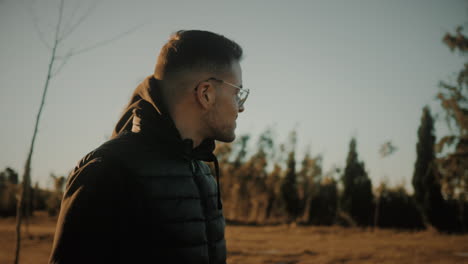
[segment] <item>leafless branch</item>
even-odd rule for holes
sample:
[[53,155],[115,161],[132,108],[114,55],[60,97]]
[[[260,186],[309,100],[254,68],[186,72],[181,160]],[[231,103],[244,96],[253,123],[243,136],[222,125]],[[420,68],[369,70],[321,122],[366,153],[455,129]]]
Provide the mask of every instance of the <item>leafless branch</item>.
[[[58,21],[56,27],[55,37],[54,40],[54,49],[57,47],[60,41],[59,36],[60,32],[60,28],[62,24],[63,11],[64,5],[64,0],[62,0],[60,1],[59,10],[59,16]],[[54,57],[55,55],[55,51],[53,55]]]
[[58,38],[59,43],[60,42],[66,39],[70,34],[74,32],[79,25],[84,21],[85,21],[88,16],[92,13],[99,3],[100,1],[99,2],[98,0],[94,2],[94,5],[90,6],[78,20],[71,26],[70,26],[68,30],[64,30],[63,34]]
[[51,74],[55,60],[55,56],[59,42],[58,39],[58,35],[60,31],[60,27],[62,22],[64,0],[61,0],[59,8],[59,16],[56,28],[54,43],[48,69],[47,78],[45,83],[40,106],[36,118],[35,125],[32,139],[27,159],[25,164],[25,168],[23,176],[23,180],[22,189],[20,197],[18,201],[17,209],[16,230],[16,246],[14,262],[16,264],[20,263],[19,262],[21,243],[21,229],[23,217],[23,210],[25,209],[27,219],[30,210],[28,201],[31,197],[30,187],[31,185],[31,162],[34,149],[35,142],[38,130],[38,127],[41,115],[44,105],[48,87],[52,76]]
[[46,40],[44,36],[44,34],[41,30],[38,25],[39,21],[37,16],[33,9],[32,4],[31,6],[30,4],[28,9],[31,19],[32,17],[33,23],[33,24],[40,40],[49,50],[52,48],[51,46]]
[[80,8],[82,1],[73,1],[76,3],[73,8],[71,13],[68,17],[67,15],[67,20],[63,26],[62,29],[64,31],[69,31],[66,29],[70,28],[72,21],[74,21],[75,17],[78,12],[77,12]]
[[117,35],[116,36],[106,40],[98,42],[85,48],[80,49],[76,51],[72,54],[72,56],[80,54],[91,50],[105,45],[109,43],[117,40],[127,35],[132,33],[145,24],[146,23],[141,23],[124,32]]
[[59,72],[63,69],[65,65],[68,61],[73,55],[73,50],[71,50],[65,55],[60,57],[56,57],[56,60],[60,60],[61,62],[58,66],[55,71],[52,72],[51,77],[52,78],[59,74]]
[[135,31],[145,23],[137,25],[129,30],[115,36],[115,37],[102,41],[98,42],[93,45],[75,51],[72,49],[68,51],[66,55],[62,56],[58,56],[55,58],[62,61],[60,65],[57,68],[51,75],[51,77],[58,75],[58,74],[64,67],[70,58],[76,55],[84,53],[105,45],[109,43],[117,40]]

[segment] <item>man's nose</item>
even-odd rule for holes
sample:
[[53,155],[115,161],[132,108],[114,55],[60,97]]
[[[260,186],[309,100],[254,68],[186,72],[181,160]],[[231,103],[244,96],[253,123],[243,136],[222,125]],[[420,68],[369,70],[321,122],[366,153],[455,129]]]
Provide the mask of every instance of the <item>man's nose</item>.
[[241,105],[238,110],[239,113],[242,113],[245,109],[244,105]]

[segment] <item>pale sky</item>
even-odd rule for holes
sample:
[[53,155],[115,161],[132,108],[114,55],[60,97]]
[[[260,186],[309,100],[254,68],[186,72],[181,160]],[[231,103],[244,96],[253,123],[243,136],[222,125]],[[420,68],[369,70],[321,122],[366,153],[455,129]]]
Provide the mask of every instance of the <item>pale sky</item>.
[[[32,164],[32,178],[44,187],[51,187],[50,173],[67,175],[81,157],[104,142],[111,132],[132,91],[144,77],[152,73],[159,50],[171,33],[181,29],[201,29],[219,33],[238,42],[244,48],[245,58],[241,63],[243,70],[243,85],[251,90],[245,111],[238,118],[238,134],[251,133],[254,143],[259,133],[269,126],[276,126],[277,142],[284,142],[289,132],[296,126],[299,134],[298,159],[302,157],[306,145],[310,145],[312,155],[323,154],[325,169],[344,166],[350,138],[356,136],[358,153],[375,186],[385,177],[391,185],[405,182],[409,192],[416,156],[417,130],[424,105],[430,105],[433,113],[441,112],[435,97],[439,80],[452,80],[465,60],[452,52],[440,41],[446,32],[454,32],[457,25],[467,24],[468,2],[460,0],[392,0],[254,1],[142,1],[120,1],[102,0],[84,21],[62,44],[59,54],[88,47],[140,25],[136,31],[108,44],[71,58],[50,85],[39,129]],[[0,120],[3,125],[0,140],[0,171],[9,166],[22,173],[32,137],[35,118],[38,110],[51,52],[39,38],[38,28],[47,42],[51,43],[58,12],[58,0],[1,0],[0,7]],[[72,24],[97,1],[66,0],[64,22]],[[381,145],[390,139],[398,149],[391,157],[381,159],[378,152]],[[436,128],[438,137],[442,136],[445,125],[441,120]],[[77,6],[76,16],[71,15]]]

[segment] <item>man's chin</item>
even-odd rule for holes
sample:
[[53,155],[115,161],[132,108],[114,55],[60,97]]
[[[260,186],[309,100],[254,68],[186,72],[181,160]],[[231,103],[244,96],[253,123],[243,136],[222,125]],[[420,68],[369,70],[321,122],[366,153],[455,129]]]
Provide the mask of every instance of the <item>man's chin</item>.
[[236,137],[237,136],[233,133],[230,135],[224,135],[221,137],[216,138],[217,141],[225,142],[226,143],[230,143],[234,141]]

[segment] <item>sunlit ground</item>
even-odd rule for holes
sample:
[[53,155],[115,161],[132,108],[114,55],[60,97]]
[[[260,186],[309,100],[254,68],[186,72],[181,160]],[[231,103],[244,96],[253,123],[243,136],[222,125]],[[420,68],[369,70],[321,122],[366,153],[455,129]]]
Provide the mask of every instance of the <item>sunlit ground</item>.
[[[227,226],[226,235],[228,247],[228,264],[259,264],[263,263],[278,264],[309,263],[313,264],[328,263],[424,263],[468,263],[468,235],[446,235],[431,231],[413,232],[394,230],[378,230],[335,227],[291,226],[282,225],[261,227],[251,226]],[[25,264],[31,264],[46,263],[51,247],[55,225],[55,219],[47,217],[44,213],[39,212],[30,222],[28,230],[29,237],[24,239],[20,263]],[[13,263],[15,239],[15,218],[0,218],[0,263]]]

